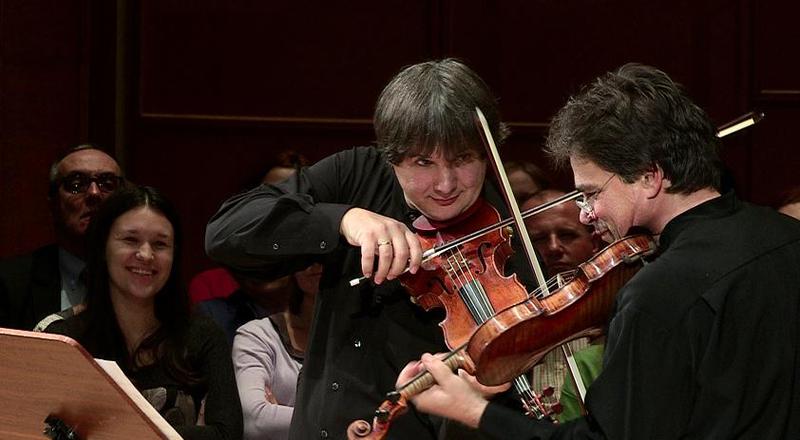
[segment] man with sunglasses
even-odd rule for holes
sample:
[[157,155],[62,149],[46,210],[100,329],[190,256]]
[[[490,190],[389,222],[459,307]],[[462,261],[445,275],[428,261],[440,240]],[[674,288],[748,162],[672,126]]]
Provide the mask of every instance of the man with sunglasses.
[[79,275],[84,267],[84,239],[89,224],[100,203],[123,183],[120,167],[113,158],[93,145],[85,144],[70,149],[53,163],[50,170],[48,200],[53,221],[56,243],[39,248],[31,254],[0,261],[0,326],[30,330],[43,318],[51,314],[72,308],[82,303],[86,288]]
[[[608,237],[616,238],[635,228],[647,228],[658,241],[658,253],[619,291],[608,329],[602,372],[587,391],[585,417],[559,425],[532,421],[487,401],[461,376],[454,374],[432,355],[424,355],[420,364],[431,371],[438,384],[413,399],[417,409],[464,422],[501,439],[800,439],[800,222],[739,200],[733,192],[722,193],[716,132],[708,117],[665,73],[648,66],[628,64],[593,81],[559,111],[550,128],[548,151],[557,161],[571,165],[577,190],[585,192],[579,203],[582,223],[593,224]],[[400,383],[421,369],[419,364],[410,364],[399,377]]]

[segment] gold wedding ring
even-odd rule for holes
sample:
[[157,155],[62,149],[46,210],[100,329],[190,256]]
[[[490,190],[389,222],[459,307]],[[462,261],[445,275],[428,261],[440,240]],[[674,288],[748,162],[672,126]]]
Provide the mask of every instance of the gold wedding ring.
[[379,247],[385,245],[390,245],[392,244],[390,240],[380,240],[377,242],[377,246]]

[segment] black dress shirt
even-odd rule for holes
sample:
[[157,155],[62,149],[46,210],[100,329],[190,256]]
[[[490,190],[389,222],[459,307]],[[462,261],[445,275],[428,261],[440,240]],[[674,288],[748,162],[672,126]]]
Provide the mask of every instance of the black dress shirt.
[[[208,224],[205,247],[212,258],[239,271],[272,277],[286,275],[320,261],[324,266],[308,348],[300,379],[290,437],[296,439],[325,438],[344,438],[348,424],[358,419],[372,420],[374,411],[394,387],[399,372],[408,362],[418,359],[422,353],[447,351],[438,323],[444,318],[442,312],[425,312],[410,302],[408,293],[396,280],[376,286],[369,282],[350,288],[348,281],[361,275],[360,249],[349,245],[338,233],[342,217],[351,207],[359,207],[410,224],[419,214],[408,206],[393,170],[384,157],[373,148],[362,147],[336,154],[303,171],[299,179],[291,179],[276,186],[262,186],[228,200]],[[412,409],[393,424],[388,439],[434,439],[441,423]],[[484,196],[496,206],[499,199],[494,191],[485,189]],[[522,280],[529,283],[530,275],[523,275]]]
[[611,321],[604,358],[604,370],[588,390],[586,401],[589,416],[561,426],[532,422],[491,403],[481,419],[481,429],[501,439],[587,438],[640,439],[800,439],[800,222],[774,211],[740,202],[731,192],[686,211],[668,223],[660,238],[659,256],[644,268],[618,293],[615,315]]

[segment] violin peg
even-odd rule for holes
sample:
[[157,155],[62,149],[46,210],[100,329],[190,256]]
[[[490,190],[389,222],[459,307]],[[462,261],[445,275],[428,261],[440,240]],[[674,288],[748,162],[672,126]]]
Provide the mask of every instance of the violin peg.
[[397,403],[400,399],[402,396],[398,391],[394,390],[395,391],[391,391],[386,394],[386,399],[392,403]]
[[383,422],[389,421],[388,420],[391,412],[385,409],[380,408],[375,411],[375,417],[378,421]]
[[553,396],[555,391],[553,387],[551,386],[547,386],[549,387],[544,388],[541,393],[541,396],[546,397],[548,397]]
[[563,410],[563,407],[561,403],[557,402],[556,402],[549,407],[549,413],[552,414],[561,414]]

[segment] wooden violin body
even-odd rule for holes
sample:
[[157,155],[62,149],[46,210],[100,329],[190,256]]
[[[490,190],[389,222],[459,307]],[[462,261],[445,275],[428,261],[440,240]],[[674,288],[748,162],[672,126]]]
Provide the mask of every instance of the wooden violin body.
[[618,291],[641,267],[641,258],[655,251],[656,245],[648,235],[637,235],[621,239],[611,244],[587,262],[580,265],[574,278],[551,294],[536,303],[525,301],[501,311],[483,324],[474,332],[466,347],[467,354],[474,364],[478,381],[486,385],[496,385],[505,383],[533,367],[548,351],[570,340],[586,336],[594,336],[602,333],[612,309]]
[[[406,273],[398,278],[408,291],[413,301],[426,310],[441,307],[446,310],[446,319],[440,323],[448,347],[453,349],[464,344],[479,325],[493,316],[496,311],[503,310],[528,298],[527,289],[517,281],[516,275],[504,276],[504,264],[513,251],[509,244],[511,228],[499,228],[474,240],[466,242],[451,250],[424,263],[415,274]],[[466,217],[445,227],[434,227],[422,217],[414,225],[423,248],[430,249],[462,237],[482,227],[499,223],[500,217],[496,209],[480,198]]]

